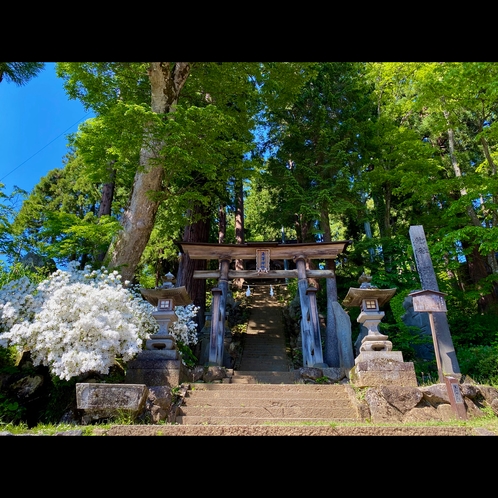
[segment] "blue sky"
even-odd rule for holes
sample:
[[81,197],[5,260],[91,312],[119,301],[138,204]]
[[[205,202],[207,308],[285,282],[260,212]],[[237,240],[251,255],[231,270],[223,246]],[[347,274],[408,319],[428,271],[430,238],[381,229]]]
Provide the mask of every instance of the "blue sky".
[[0,84],[0,183],[5,185],[3,192],[7,195],[11,193],[15,185],[29,192],[51,169],[63,167],[63,159],[67,152],[67,135],[76,131],[79,124],[92,117],[93,113],[87,113],[79,101],[69,99],[64,90],[62,80],[55,75],[55,63],[46,63],[45,68],[25,85],[20,87],[4,79]]

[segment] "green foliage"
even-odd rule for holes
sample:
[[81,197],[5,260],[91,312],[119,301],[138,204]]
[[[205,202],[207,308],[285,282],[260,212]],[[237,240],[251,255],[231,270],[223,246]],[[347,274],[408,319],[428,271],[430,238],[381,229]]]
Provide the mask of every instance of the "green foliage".
[[0,392],[0,427],[4,424],[13,423],[17,423],[21,422],[24,418],[26,413],[26,408],[20,405],[18,401],[13,396],[9,397],[7,394]]
[[463,348],[472,348],[479,345],[485,347],[490,346],[498,340],[498,333],[496,327],[496,316],[489,314],[483,314],[471,313],[464,308],[450,307],[447,315],[449,327],[451,331],[453,342],[457,351]]
[[50,394],[46,405],[40,412],[40,421],[47,423],[57,424],[67,412],[69,410],[76,404],[76,384],[78,380],[76,377],[69,380],[70,381],[63,380],[55,376],[51,376],[51,383],[49,389]]
[[99,114],[104,114],[111,108],[115,106],[118,100],[138,104],[150,104],[150,86],[147,73],[148,62],[57,62],[56,67],[56,75],[64,80],[64,88],[71,99],[80,100],[86,109],[92,109]]
[[15,363],[17,355],[17,350],[13,347],[0,347],[0,368],[2,372],[7,372],[12,373],[13,370],[15,370]]
[[176,341],[177,347],[181,355],[182,360],[185,365],[189,368],[195,367],[198,363],[198,359],[194,354],[189,346],[178,340]]
[[8,83],[13,83],[18,86],[22,86],[28,83],[31,79],[35,77],[44,69],[45,63],[43,62],[0,62],[0,82],[4,81]]
[[498,343],[490,346],[459,347],[456,351],[461,373],[464,375],[468,375],[477,382],[494,386],[498,385]]
[[40,237],[53,240],[46,250],[47,254],[51,257],[69,261],[75,259],[75,255],[83,255],[92,256],[95,262],[98,255],[106,251],[112,239],[121,228],[119,221],[109,216],[96,217],[92,212],[87,213],[83,219],[69,213],[55,212],[47,212],[44,227],[40,232]]
[[412,362],[416,360],[414,345],[425,343],[426,339],[422,336],[416,334],[417,328],[415,327],[408,327],[398,324],[392,324],[381,322],[379,325],[379,332],[388,336],[388,340],[392,342],[394,351],[401,351],[403,355],[403,361],[412,361]]
[[[26,410],[13,395],[11,395],[6,391],[0,391],[0,425],[8,423],[18,423],[22,421],[26,413]],[[8,348],[0,347],[0,379],[4,376],[15,374],[19,370],[15,365],[17,351],[11,347]]]

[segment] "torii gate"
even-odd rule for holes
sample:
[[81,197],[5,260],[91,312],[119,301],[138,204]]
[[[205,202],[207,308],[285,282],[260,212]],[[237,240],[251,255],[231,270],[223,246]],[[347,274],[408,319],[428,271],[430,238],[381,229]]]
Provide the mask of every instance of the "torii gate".
[[[301,327],[304,366],[328,367],[323,361],[323,357],[315,287],[308,285],[308,278],[335,278],[335,272],[331,270],[306,270],[306,262],[312,259],[336,259],[352,241],[311,243],[282,244],[277,242],[250,242],[242,244],[228,244],[181,242],[176,242],[182,253],[186,253],[192,259],[200,259],[204,260],[219,259],[219,270],[199,270],[194,272],[193,278],[218,278],[218,287],[212,289],[212,313],[208,361],[210,365],[222,365],[223,359],[224,329],[226,314],[226,303],[228,291],[228,279],[242,278],[246,279],[271,278],[298,278],[298,286],[302,316]],[[230,270],[229,265],[234,259],[247,260],[256,260],[256,270]],[[294,260],[297,269],[285,270],[270,270],[270,259]]]

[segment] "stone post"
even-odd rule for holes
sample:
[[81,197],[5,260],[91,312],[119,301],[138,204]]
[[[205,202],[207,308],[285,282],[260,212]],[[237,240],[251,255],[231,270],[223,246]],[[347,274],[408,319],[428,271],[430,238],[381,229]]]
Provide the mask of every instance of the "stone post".
[[209,348],[209,365],[214,366],[221,366],[223,361],[224,326],[224,322],[221,321],[221,316],[220,305],[222,293],[222,289],[218,288],[212,288],[212,311],[211,330]]
[[[438,341],[434,348],[439,351],[441,368],[445,375],[451,375],[460,378],[460,370],[453,344],[446,315],[445,313],[436,313],[433,318],[433,325],[434,329],[433,333],[434,341]],[[414,254],[416,264],[423,290],[429,290],[439,292],[437,281],[426,240],[425,234],[422,226],[410,226],[409,232]]]

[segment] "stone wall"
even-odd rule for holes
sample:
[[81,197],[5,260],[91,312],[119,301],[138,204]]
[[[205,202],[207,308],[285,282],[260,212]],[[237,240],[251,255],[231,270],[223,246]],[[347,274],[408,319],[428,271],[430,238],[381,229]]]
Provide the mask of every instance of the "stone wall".
[[[358,408],[361,413],[361,418],[374,423],[406,423],[436,421],[450,421],[459,418],[452,407],[448,395],[446,384],[441,383],[425,387],[410,387],[386,386],[356,389],[352,388],[352,395],[357,400]],[[498,416],[498,389],[492,387],[463,383],[460,387],[465,406],[468,419],[490,416]]]

